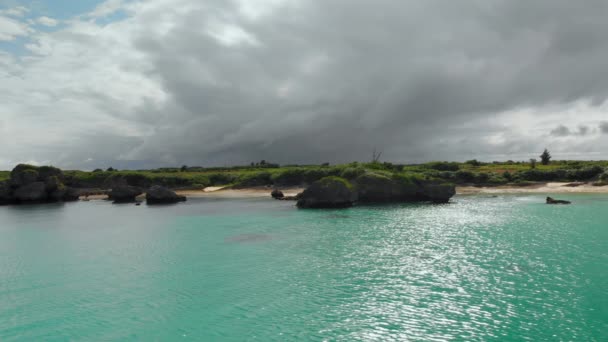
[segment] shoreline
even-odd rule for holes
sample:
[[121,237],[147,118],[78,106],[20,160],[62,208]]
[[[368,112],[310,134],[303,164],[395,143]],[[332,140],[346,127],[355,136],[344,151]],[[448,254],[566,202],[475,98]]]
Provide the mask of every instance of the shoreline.
[[556,182],[551,182],[547,183],[539,183],[525,186],[505,185],[492,187],[482,186],[456,186],[456,195],[485,194],[538,194],[547,193],[556,194],[579,193],[583,194],[587,193],[592,194],[608,194],[608,186],[594,186],[590,183],[578,183]]
[[[590,183],[583,183],[572,186],[573,183],[559,182],[552,182],[548,183],[540,183],[524,186],[511,185],[491,186],[456,186],[456,195],[497,194],[575,194],[608,194],[608,186],[594,186]],[[270,194],[272,187],[259,186],[261,187],[254,187],[237,189],[225,187],[208,187],[203,189],[175,190],[176,194],[190,198],[271,198]],[[294,196],[303,191],[305,187],[287,187],[283,188],[278,188],[287,196]],[[97,195],[81,196],[80,200],[88,201],[107,199],[107,195]]]

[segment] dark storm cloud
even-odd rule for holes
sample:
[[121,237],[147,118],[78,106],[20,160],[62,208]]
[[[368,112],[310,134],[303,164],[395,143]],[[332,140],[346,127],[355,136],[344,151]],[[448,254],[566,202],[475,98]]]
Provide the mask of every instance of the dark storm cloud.
[[583,125],[579,125],[577,130],[575,131],[570,130],[569,128],[563,125],[559,125],[550,132],[551,137],[552,136],[558,137],[577,136],[585,136],[591,133],[591,129],[587,126]]
[[[249,20],[235,15],[228,22],[239,26],[256,40],[256,44],[223,45],[200,30],[200,23],[211,20],[211,13],[232,13],[237,10],[218,3],[215,11],[192,11],[165,37],[141,35],[136,45],[154,61],[155,70],[174,101],[161,111],[173,113],[165,119],[174,123],[147,142],[142,152],[150,155],[161,149],[173,151],[176,161],[204,157],[217,162],[236,162],[264,158],[285,161],[312,161],[365,159],[375,145],[387,151],[385,155],[395,158],[423,156],[436,146],[437,137],[452,139],[450,125],[523,106],[540,106],[586,99],[601,103],[608,93],[608,76],[604,66],[608,56],[608,24],[604,17],[608,6],[604,0],[584,4],[568,1],[477,1],[462,3],[438,1],[358,1],[331,0],[304,2],[288,5],[262,20]],[[565,126],[551,134],[559,136],[571,134]],[[582,127],[573,134],[585,135],[589,129]]]
[[553,136],[559,137],[563,137],[571,135],[571,132],[569,128],[565,126],[561,125],[551,131],[550,134]]
[[[119,105],[116,88],[103,95],[91,97],[108,116],[142,128],[126,145],[95,145],[105,160],[116,154],[132,160],[156,160],[161,164],[211,165],[241,163],[263,159],[284,163],[368,160],[374,147],[384,152],[383,158],[398,161],[416,161],[434,159],[517,159],[513,156],[537,155],[546,144],[547,128],[566,121],[576,130],[561,125],[551,131],[548,138],[556,138],[553,150],[589,147],[558,139],[564,136],[591,136],[585,122],[598,122],[586,112],[564,115],[574,103],[589,103],[591,107],[602,105],[608,96],[608,34],[608,1],[592,0],[583,3],[563,0],[515,1],[509,0],[439,1],[287,0],[274,7],[260,0],[246,3],[268,11],[258,16],[244,15],[238,1],[149,0],[127,10],[131,16],[120,29],[107,26],[104,31],[117,30],[116,36],[129,40],[115,46],[128,46],[137,51],[137,58],[116,61],[124,71],[141,70],[141,77],[158,83],[167,97],[157,101],[149,94],[134,111]],[[64,160],[77,163],[87,149]],[[137,88],[139,78],[119,91]],[[102,41],[93,34],[86,44]],[[561,118],[546,108],[561,110]],[[527,111],[525,116],[511,114],[518,111]]]

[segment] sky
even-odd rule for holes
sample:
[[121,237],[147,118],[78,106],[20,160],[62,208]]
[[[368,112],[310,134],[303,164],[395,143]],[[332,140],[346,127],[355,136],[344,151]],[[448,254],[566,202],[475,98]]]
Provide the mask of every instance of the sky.
[[9,169],[17,163],[51,164],[63,168],[143,168],[167,166],[217,166],[245,164],[262,159],[282,164],[369,161],[374,150],[382,151],[382,160],[403,163],[437,160],[529,160],[548,148],[556,159],[608,159],[608,3],[604,0],[575,1],[565,0],[474,0],[468,1],[412,0],[60,0],[0,0],[0,147],[0,169]]

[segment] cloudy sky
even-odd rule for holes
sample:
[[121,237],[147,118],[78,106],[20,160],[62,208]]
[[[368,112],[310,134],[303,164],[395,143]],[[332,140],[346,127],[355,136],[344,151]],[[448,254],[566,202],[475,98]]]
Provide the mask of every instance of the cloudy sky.
[[573,1],[569,0],[476,0],[466,1],[422,0],[78,0],[0,0],[0,169],[7,169],[19,162],[50,164],[66,168],[145,167],[186,164],[203,166],[241,164],[263,159],[286,163],[369,161],[374,148],[383,151],[383,159],[398,162],[437,160],[523,160],[538,156],[546,146],[557,159],[608,159],[608,2],[604,0]]

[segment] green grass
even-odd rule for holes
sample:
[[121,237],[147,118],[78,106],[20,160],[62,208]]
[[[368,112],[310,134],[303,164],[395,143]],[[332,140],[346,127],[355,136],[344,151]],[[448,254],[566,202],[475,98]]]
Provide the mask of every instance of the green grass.
[[[536,169],[531,169],[530,164],[525,162],[464,163],[448,162],[435,162],[408,165],[387,163],[353,163],[329,166],[325,165],[269,166],[265,167],[253,166],[243,166],[219,168],[192,168],[182,171],[178,168],[167,168],[151,170],[100,171],[96,172],[80,171],[64,171],[69,185],[80,187],[105,187],[114,180],[124,178],[130,184],[144,187],[155,184],[159,184],[175,188],[203,188],[209,186],[226,186],[245,187],[266,185],[287,186],[305,185],[327,177],[339,177],[351,181],[365,173],[371,173],[388,177],[399,178],[409,183],[430,181],[439,183],[498,185],[507,183],[524,184],[528,182],[557,181],[597,181],[602,173],[608,170],[608,161],[555,161],[547,165],[537,164]],[[0,181],[8,179],[11,174],[7,171],[0,171]]]

